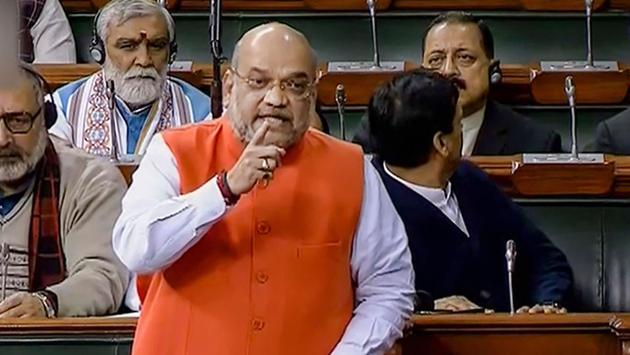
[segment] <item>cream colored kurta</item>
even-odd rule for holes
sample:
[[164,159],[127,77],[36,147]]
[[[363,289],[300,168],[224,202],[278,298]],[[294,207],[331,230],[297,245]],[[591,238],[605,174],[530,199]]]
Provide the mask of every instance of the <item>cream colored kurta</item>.
[[[55,142],[60,162],[60,229],[63,251],[66,259],[67,279],[48,288],[58,296],[60,317],[69,316],[93,316],[116,312],[120,305],[129,280],[128,272],[113,252],[111,240],[113,226],[121,210],[121,199],[126,190],[126,184],[118,169],[105,160]],[[27,251],[33,196],[32,184],[25,195],[8,215],[0,219],[0,243],[10,244],[11,260],[20,264],[20,250]],[[18,280],[19,285],[28,287],[28,283],[19,282],[28,270],[18,266],[9,271],[8,279]],[[0,267],[0,283],[4,272]]]

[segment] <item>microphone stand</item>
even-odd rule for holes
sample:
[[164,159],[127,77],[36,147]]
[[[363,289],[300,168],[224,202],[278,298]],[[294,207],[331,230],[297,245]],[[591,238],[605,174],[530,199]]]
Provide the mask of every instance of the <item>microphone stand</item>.
[[221,64],[224,60],[223,56],[223,52],[221,44],[221,13],[222,9],[221,0],[210,0],[210,5],[209,32],[211,52],[213,61],[213,76],[211,86],[211,107],[213,118],[218,118],[222,116],[223,108],[222,91]]
[[508,240],[506,244],[506,252],[505,256],[507,263],[508,279],[508,283],[510,306],[510,314],[513,315],[515,314],[514,298],[513,281],[513,277],[514,267],[516,256],[516,249],[515,244],[513,240]]
[[585,0],[586,16],[586,20],[587,42],[587,53],[586,68],[595,68],[593,60],[592,45],[592,10],[593,0]]
[[106,93],[108,100],[108,107],[110,112],[111,128],[111,136],[112,142],[110,156],[110,160],[113,162],[119,162],[118,149],[118,143],[117,138],[118,134],[117,125],[116,111],[115,102],[115,86],[113,80],[107,80],[106,85]]
[[373,44],[373,65],[376,69],[381,67],[379,51],[378,42],[377,30],[376,23],[376,17],[375,12],[376,0],[367,0],[367,5],[369,10],[371,23],[372,38]]
[[565,80],[565,91],[568,101],[570,110],[571,120],[571,153],[570,160],[579,160],[577,148],[577,126],[575,100],[575,87],[572,76],[567,76]]
[[345,106],[347,99],[345,92],[344,84],[338,84],[336,88],[335,98],[336,100],[338,113],[339,117],[340,127],[340,135],[342,140],[346,140],[345,117]]
[[6,300],[6,281],[8,270],[9,260],[10,256],[9,249],[9,245],[6,243],[2,243],[0,246],[0,264],[2,267],[2,275],[1,294],[0,301]]

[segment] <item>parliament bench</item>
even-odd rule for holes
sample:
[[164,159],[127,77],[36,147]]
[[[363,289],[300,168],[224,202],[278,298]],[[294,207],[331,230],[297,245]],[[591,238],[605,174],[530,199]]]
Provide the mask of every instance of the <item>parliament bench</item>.
[[[399,342],[398,354],[409,355],[421,354],[442,355],[533,355],[626,355],[630,345],[630,315],[621,313],[585,313],[581,314],[549,315],[470,314],[466,315],[413,315],[403,338]],[[137,318],[67,318],[47,320],[24,319],[0,320],[0,352],[4,355],[85,355],[128,355],[131,351]],[[208,352],[212,353],[212,344],[208,344]]]

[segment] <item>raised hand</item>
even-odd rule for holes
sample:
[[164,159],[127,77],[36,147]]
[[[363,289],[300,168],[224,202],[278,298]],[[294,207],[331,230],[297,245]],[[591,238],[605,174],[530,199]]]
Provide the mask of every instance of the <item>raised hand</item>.
[[234,166],[227,174],[227,183],[232,193],[239,195],[249,192],[259,180],[273,178],[273,172],[281,163],[281,159],[287,152],[283,149],[274,145],[264,145],[264,138],[269,129],[269,124],[265,121],[258,129]]

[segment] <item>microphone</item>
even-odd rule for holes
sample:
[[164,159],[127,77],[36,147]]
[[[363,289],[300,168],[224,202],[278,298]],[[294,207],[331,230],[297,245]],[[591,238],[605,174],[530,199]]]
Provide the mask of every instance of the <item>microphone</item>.
[[508,278],[508,285],[509,293],[510,307],[511,315],[515,313],[514,301],[513,278],[513,273],[515,269],[515,261],[517,253],[515,243],[513,240],[508,240],[506,244],[506,251],[505,256],[507,264]]
[[565,79],[565,91],[568,101],[570,110],[571,120],[571,155],[570,160],[578,160],[577,143],[577,130],[575,96],[575,87],[572,76],[567,76]]
[[586,68],[593,68],[594,66],[592,50],[592,12],[593,0],[585,0],[586,19],[587,41],[587,59]]
[[377,68],[381,67],[378,44],[377,30],[376,25],[376,17],[375,12],[376,0],[366,0],[368,8],[370,14],[371,26],[373,46],[373,66]]
[[118,134],[117,125],[116,115],[115,100],[115,86],[114,81],[110,79],[106,83],[106,95],[108,99],[108,108],[110,112],[111,128],[111,136],[112,142],[110,156],[110,160],[114,162],[118,162],[118,147],[117,132]]
[[335,99],[337,104],[337,108],[339,117],[340,127],[340,135],[342,140],[346,140],[345,117],[345,106],[347,99],[345,92],[344,84],[338,84],[336,88],[335,95]]
[[0,302],[6,298],[6,281],[8,270],[10,254],[9,247],[8,243],[2,243],[0,246],[0,264],[2,267],[2,280],[1,289],[1,293]]
[[223,51],[221,43],[221,18],[222,4],[221,0],[210,0],[209,36],[210,42],[211,52],[213,60],[213,76],[211,84],[211,107],[213,119],[221,117],[223,110],[221,68],[221,64],[223,60]]
[[429,292],[422,290],[417,290],[414,299],[414,313],[419,314],[429,313],[434,312],[435,308],[434,298]]

